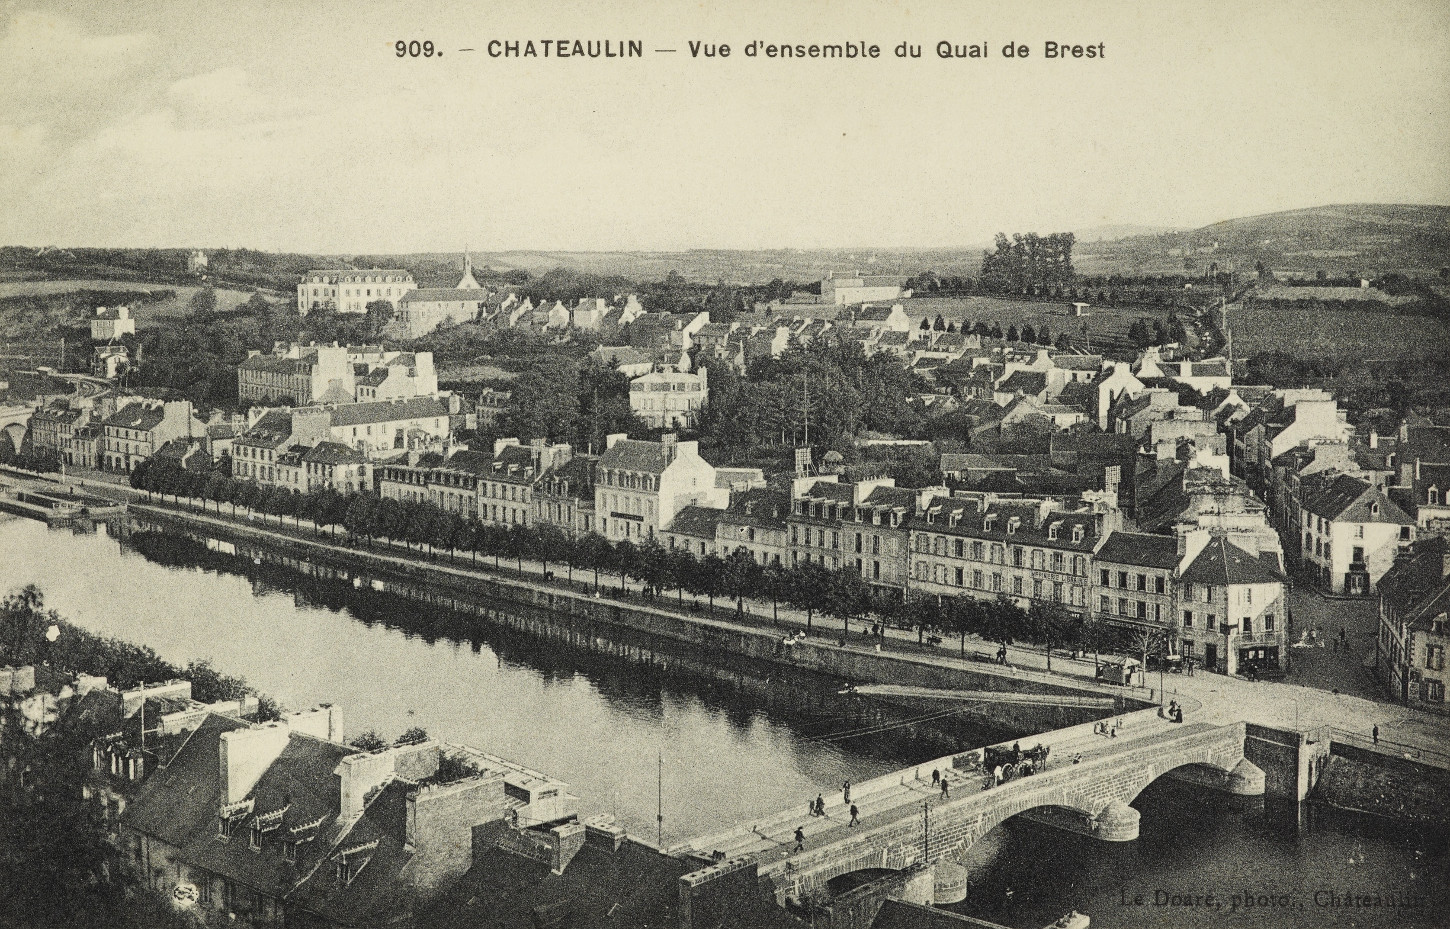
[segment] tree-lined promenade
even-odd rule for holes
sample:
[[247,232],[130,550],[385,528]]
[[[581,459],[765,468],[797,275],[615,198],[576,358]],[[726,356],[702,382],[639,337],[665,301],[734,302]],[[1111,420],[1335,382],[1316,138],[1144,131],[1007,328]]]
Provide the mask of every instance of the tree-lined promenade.
[[[573,536],[552,525],[502,525],[477,522],[429,503],[382,498],[368,493],[343,494],[331,490],[297,493],[227,477],[217,472],[192,472],[161,459],[144,461],[131,475],[131,487],[161,498],[188,498],[235,516],[239,508],[299,528],[309,522],[318,534],[337,536],[341,530],[352,544],[400,543],[426,557],[450,556],[492,560],[496,569],[509,562],[522,573],[525,561],[539,563],[547,579],[558,569],[572,582],[576,571],[591,576],[596,590],[605,577],[637,581],[648,599],[672,597],[683,607],[685,596],[705,598],[713,614],[718,597],[733,601],[736,615],[744,615],[746,598],[770,603],[774,622],[782,604],[805,613],[807,631],[813,631],[817,613],[836,619],[847,636],[853,622],[872,629],[880,638],[888,627],[913,627],[919,640],[955,636],[964,655],[968,636],[999,643],[1029,643],[1042,648],[1051,671],[1052,649],[1077,648],[1092,652],[1124,647],[1124,630],[1093,618],[1077,619],[1055,602],[1035,602],[1025,610],[1007,597],[927,596],[904,599],[900,591],[873,587],[852,569],[833,570],[815,562],[792,566],[759,564],[746,549],[697,557],[682,548],[667,548],[657,541],[613,543],[594,533]],[[1132,643],[1155,650],[1153,643]]]

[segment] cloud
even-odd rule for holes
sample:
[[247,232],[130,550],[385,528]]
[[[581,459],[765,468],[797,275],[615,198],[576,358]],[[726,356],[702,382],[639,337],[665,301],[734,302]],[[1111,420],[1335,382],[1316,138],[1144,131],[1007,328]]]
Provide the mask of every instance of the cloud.
[[82,30],[76,20],[40,11],[22,11],[14,15],[0,42],[0,86],[6,89],[0,97],[0,112],[31,121],[47,122],[63,113],[57,112],[60,106],[81,105],[111,99],[126,91],[124,80],[146,70],[153,36],[143,32],[95,36]]

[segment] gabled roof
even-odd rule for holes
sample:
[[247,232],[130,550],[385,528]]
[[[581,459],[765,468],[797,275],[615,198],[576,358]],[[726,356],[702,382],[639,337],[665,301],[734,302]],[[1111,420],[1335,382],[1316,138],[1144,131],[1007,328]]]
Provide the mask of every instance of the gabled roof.
[[408,291],[401,299],[401,303],[456,302],[485,303],[489,298],[489,292],[485,290],[468,288],[463,289],[443,288],[418,288]]
[[1180,579],[1187,583],[1197,583],[1215,586],[1242,585],[1283,582],[1284,576],[1258,556],[1249,553],[1221,537],[1217,537],[1204,547],[1184,571]]
[[1377,522],[1413,525],[1415,521],[1381,491],[1366,481],[1351,475],[1340,475],[1327,483],[1321,482],[1320,486],[1304,500],[1303,508],[1309,512],[1326,519],[1360,523]]
[[1177,540],[1173,537],[1134,532],[1114,531],[1107,538],[1094,557],[1096,561],[1161,569],[1173,569],[1178,563]]
[[1398,559],[1394,565],[1380,580],[1379,589],[1386,602],[1394,607],[1400,618],[1415,628],[1428,629],[1431,620],[1450,610],[1450,579],[1445,570],[1446,559],[1450,552],[1450,541],[1442,536],[1431,536],[1418,541],[1412,545],[1409,556]]
[[1010,393],[1021,392],[1027,395],[1034,395],[1039,394],[1046,390],[1046,372],[1020,369],[1014,372],[995,388],[997,392]]

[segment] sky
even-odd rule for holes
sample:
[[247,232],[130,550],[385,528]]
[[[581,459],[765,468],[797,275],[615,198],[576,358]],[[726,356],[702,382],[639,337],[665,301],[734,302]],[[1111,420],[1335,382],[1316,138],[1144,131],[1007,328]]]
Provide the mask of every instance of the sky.
[[[0,0],[0,244],[157,247],[238,247],[339,254],[473,250],[672,250],[689,248],[978,247],[998,231],[1052,231],[1121,224],[1191,227],[1240,216],[1341,202],[1450,203],[1450,2],[1417,2],[934,2],[579,2],[210,0]],[[641,41],[642,59],[493,59],[488,41],[561,39]],[[749,43],[876,43],[880,59],[781,60],[743,54]],[[1102,59],[1044,60],[1044,42],[1103,45]],[[987,59],[940,59],[939,41],[988,47]],[[431,40],[443,57],[398,59],[396,41]],[[692,57],[689,42],[729,43],[730,58]],[[1027,59],[1002,57],[1008,41],[1028,46]],[[900,42],[921,46],[921,58],[896,58]]]

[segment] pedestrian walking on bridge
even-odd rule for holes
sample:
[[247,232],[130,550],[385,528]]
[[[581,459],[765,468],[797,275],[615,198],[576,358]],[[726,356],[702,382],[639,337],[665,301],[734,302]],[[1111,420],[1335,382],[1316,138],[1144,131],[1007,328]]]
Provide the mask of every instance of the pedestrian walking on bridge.
[[856,805],[852,804],[850,808],[850,820],[848,826],[853,827],[858,826],[860,822],[859,817],[859,811]]
[[843,803],[850,806],[851,798],[851,782],[848,780],[843,783]]
[[797,827],[794,834],[795,844],[793,851],[796,852],[803,852],[805,835],[802,827]]

